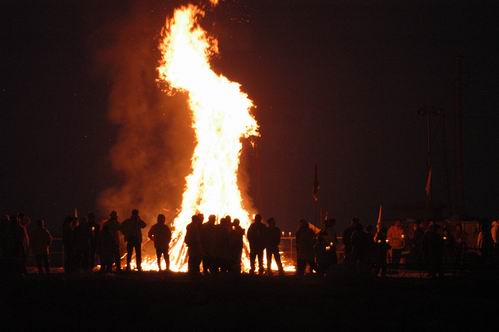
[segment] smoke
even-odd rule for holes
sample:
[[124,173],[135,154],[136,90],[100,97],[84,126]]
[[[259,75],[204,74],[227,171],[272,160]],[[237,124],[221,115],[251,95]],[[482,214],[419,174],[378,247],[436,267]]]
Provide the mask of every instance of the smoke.
[[143,218],[151,222],[159,212],[165,214],[170,222],[176,214],[176,207],[180,206],[181,196],[184,186],[184,177],[190,172],[190,159],[194,145],[190,115],[184,95],[169,97],[163,92],[156,82],[159,53],[157,47],[166,10],[158,10],[151,5],[137,2],[129,8],[122,17],[103,29],[105,44],[98,51],[99,68],[103,71],[110,82],[108,117],[117,130],[116,140],[110,152],[111,163],[118,176],[118,184],[107,189],[99,195],[98,204],[102,212],[106,214],[115,209],[122,218],[127,217],[132,209],[138,208]]
[[[151,225],[159,212],[166,215],[168,222],[172,222],[181,206],[182,196],[185,186],[185,177],[191,172],[191,159],[195,144],[190,111],[185,94],[167,95],[157,81],[157,68],[160,55],[158,48],[166,15],[171,15],[177,4],[158,1],[138,1],[123,10],[123,14],[117,19],[113,19],[102,31],[101,44],[98,48],[97,57],[99,70],[110,83],[108,106],[108,118],[116,128],[115,141],[109,153],[113,169],[118,176],[116,185],[109,187],[100,194],[98,201],[100,212],[106,216],[111,210],[116,210],[122,219],[128,217],[132,209],[138,208],[144,220]],[[239,169],[238,180],[245,207],[251,213],[255,212],[250,198],[247,194],[248,180],[243,159]]]

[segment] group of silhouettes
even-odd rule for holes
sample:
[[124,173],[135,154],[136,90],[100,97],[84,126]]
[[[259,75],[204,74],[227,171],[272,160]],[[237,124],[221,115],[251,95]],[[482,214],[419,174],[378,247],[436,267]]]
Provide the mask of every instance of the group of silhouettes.
[[[385,276],[389,262],[397,270],[402,259],[418,269],[427,270],[433,277],[441,275],[444,256],[450,257],[451,262],[456,265],[462,263],[463,255],[468,245],[467,235],[460,224],[451,230],[446,224],[442,227],[430,220],[425,226],[419,222],[414,223],[410,231],[406,232],[399,219],[387,229],[381,225],[364,227],[357,218],[353,218],[351,223],[342,234],[340,243],[336,230],[336,220],[331,218],[323,221],[323,226],[319,228],[302,219],[295,234],[296,274],[302,275],[308,271],[326,275],[331,272],[338,263],[340,246],[344,263],[358,271]],[[272,275],[275,269],[280,276],[284,274],[279,248],[282,234],[274,218],[263,219],[261,215],[257,214],[246,232],[240,225],[240,221],[227,216],[217,219],[216,215],[210,215],[206,221],[203,214],[197,214],[192,216],[181,245],[187,246],[187,258],[188,272],[193,275],[229,272],[241,273],[243,250],[249,250],[250,274],[263,274]],[[135,266],[138,271],[142,271],[142,230],[147,226],[135,208],[129,218],[120,223],[116,211],[112,211],[107,219],[101,225],[92,212],[81,218],[69,216],[64,219],[62,230],[62,239],[64,258],[63,266],[65,272],[76,272],[93,271],[98,264],[102,272],[122,271],[121,236],[126,244],[126,270],[132,270],[132,257],[135,252]],[[40,273],[50,273],[49,250],[53,238],[42,219],[29,227],[32,221],[25,214],[20,214],[0,217],[0,268],[8,272],[25,274],[28,254],[32,254]],[[161,271],[164,260],[166,270],[170,270],[170,256],[172,233],[164,215],[158,214],[156,223],[150,227],[147,236],[154,244],[158,267]],[[484,261],[492,262],[499,257],[499,221],[491,224],[482,223],[476,245]],[[175,257],[177,266],[184,264]],[[245,247],[244,235],[250,247]],[[183,238],[177,235],[176,244]]]
[[26,265],[29,252],[33,254],[38,270],[46,273],[50,271],[49,260],[49,247],[52,241],[52,237],[50,233],[46,228],[45,221],[41,219],[36,221],[35,225],[28,230],[31,223],[31,219],[22,213],[14,215],[5,215],[0,218],[0,274],[26,274],[27,270]]

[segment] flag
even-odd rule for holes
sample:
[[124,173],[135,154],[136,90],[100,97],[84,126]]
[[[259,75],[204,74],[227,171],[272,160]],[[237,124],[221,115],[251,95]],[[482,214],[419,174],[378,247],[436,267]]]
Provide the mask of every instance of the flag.
[[378,231],[381,229],[382,223],[382,206],[380,203],[379,209],[377,222],[376,227]]
[[432,168],[430,165],[428,172],[426,181],[425,190],[427,197],[430,197],[431,195],[431,190],[432,172]]
[[320,185],[319,187],[318,172],[318,168],[317,164],[315,164],[314,170],[314,174],[313,193],[313,200],[316,202],[318,202],[319,198],[319,191]]

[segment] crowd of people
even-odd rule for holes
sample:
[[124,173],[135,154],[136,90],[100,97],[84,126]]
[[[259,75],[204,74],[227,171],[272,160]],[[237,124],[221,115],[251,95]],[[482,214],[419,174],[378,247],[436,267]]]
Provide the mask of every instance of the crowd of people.
[[[452,228],[431,221],[413,223],[409,231],[404,228],[400,220],[396,220],[388,229],[379,224],[374,227],[370,225],[364,227],[358,218],[353,218],[351,223],[339,236],[336,230],[336,220],[331,218],[324,220],[321,229],[302,219],[295,234],[296,262],[296,275],[304,275],[307,271],[325,275],[335,270],[340,258],[344,264],[361,273],[368,273],[378,276],[385,276],[390,265],[390,271],[397,271],[401,261],[416,269],[426,271],[433,277],[441,276],[444,262],[457,266],[461,265],[469,240],[460,223]],[[241,273],[243,251],[248,250],[250,265],[250,274],[261,274],[272,275],[274,270],[280,275],[285,274],[279,248],[282,234],[274,218],[264,219],[257,213],[247,231],[240,226],[240,221],[227,216],[219,219],[211,214],[205,222],[204,214],[195,214],[186,228],[184,243],[187,248],[187,264],[189,274]],[[138,271],[142,271],[142,232],[147,226],[140,216],[138,210],[133,210],[129,218],[120,223],[117,213],[113,210],[105,221],[99,223],[93,213],[81,218],[66,216],[62,226],[62,240],[64,256],[63,267],[65,272],[77,272],[94,271],[99,264],[102,272],[122,271],[121,237],[126,244],[126,271],[132,270],[132,258],[135,252],[135,265]],[[1,268],[13,273],[26,274],[27,258],[31,252],[39,273],[50,273],[49,250],[53,238],[41,218],[32,226],[30,218],[21,213],[16,215],[5,216],[0,219],[0,250]],[[170,270],[170,256],[172,233],[164,215],[158,214],[156,223],[149,228],[147,238],[154,243],[158,269],[162,271],[162,260],[166,270]],[[483,265],[495,264],[499,255],[499,220],[492,223],[482,222],[476,243]],[[250,246],[245,249],[245,235]]]

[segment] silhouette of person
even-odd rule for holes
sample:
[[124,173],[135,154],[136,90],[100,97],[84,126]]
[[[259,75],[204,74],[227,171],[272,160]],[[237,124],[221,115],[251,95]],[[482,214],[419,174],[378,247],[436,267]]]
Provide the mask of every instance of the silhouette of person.
[[121,225],[118,219],[118,215],[116,211],[112,211],[110,215],[108,220],[104,224],[105,227],[106,225],[109,232],[110,232],[114,239],[111,243],[113,246],[112,251],[113,261],[115,266],[116,272],[121,271],[121,266],[120,235],[120,231]]
[[455,264],[456,266],[460,266],[463,263],[464,253],[467,247],[467,235],[463,228],[461,224],[457,224],[455,228],[454,236],[456,249]]
[[385,227],[381,227],[376,234],[374,238],[375,244],[375,257],[374,272],[376,276],[380,275],[382,277],[386,277],[387,265],[387,258],[390,247],[388,243],[387,236],[386,232],[387,232]]
[[101,263],[101,267],[100,272],[112,272],[112,268],[115,257],[116,237],[110,229],[109,223],[105,223],[103,226],[99,236],[99,251]]
[[90,238],[89,239],[89,265],[90,271],[96,266],[97,262],[97,253],[98,241],[100,229],[100,225],[97,223],[95,214],[91,211],[87,216],[89,231]]
[[74,221],[72,216],[68,216],[63,220],[62,233],[63,253],[64,257],[63,259],[64,263],[63,264],[64,272],[68,273],[74,271],[74,259],[75,255],[74,240]]
[[202,260],[203,266],[203,273],[206,274],[215,272],[215,242],[216,224],[215,226],[216,218],[215,214],[208,217],[208,221],[201,226],[201,238],[203,250],[203,256]]
[[279,251],[279,246],[281,238],[281,233],[280,229],[276,226],[275,219],[270,217],[267,221],[268,226],[267,231],[267,237],[266,256],[266,260],[267,274],[272,276],[271,262],[272,264],[272,255],[276,262],[278,269],[280,275],[284,275],[284,272]]
[[494,247],[490,224],[488,220],[482,220],[480,224],[480,231],[477,238],[477,247],[480,252],[482,264],[483,267],[489,267],[492,261],[493,245]]
[[424,231],[421,226],[421,222],[419,220],[413,224],[413,233],[411,241],[411,255],[413,262],[418,269],[421,268],[424,261],[424,252],[423,245],[424,235]]
[[266,236],[266,226],[262,222],[262,218],[260,214],[256,214],[254,218],[254,222],[250,226],[248,230],[247,237],[249,242],[250,248],[250,274],[254,274],[255,270],[255,260],[258,259],[259,274],[264,274],[263,257],[263,252],[265,248]]
[[29,237],[26,230],[21,223],[21,218],[23,218],[23,214],[18,217],[14,216],[10,216],[10,222],[8,227],[7,236],[8,241],[7,244],[7,258],[10,262],[9,266],[11,271],[16,274],[27,274],[26,264],[28,248],[29,248]]
[[127,261],[126,270],[130,272],[131,268],[130,264],[132,258],[133,250],[135,250],[137,271],[142,271],[141,262],[141,255],[142,233],[142,229],[146,227],[146,223],[140,218],[138,209],[134,209],[132,212],[131,217],[123,222],[121,225],[121,231],[123,234],[127,243]]
[[305,272],[307,264],[310,268],[310,269],[316,271],[315,256],[314,250],[315,242],[315,236],[313,232],[310,228],[308,222],[303,219],[299,221],[300,225],[295,235],[296,239],[297,260],[297,264],[296,275],[303,275]]
[[232,217],[228,216],[221,219],[219,225],[217,225],[216,232],[215,252],[217,267],[217,271],[224,272],[228,272],[230,268],[230,254],[229,243],[231,227],[231,218]]
[[329,272],[333,266],[337,264],[337,235],[335,227],[336,221],[334,218],[324,220],[324,226],[322,230],[318,234],[316,247],[317,249],[317,267],[320,272],[324,274]]
[[9,216],[7,215],[2,215],[0,218],[0,275],[2,275],[5,270],[7,266],[6,254],[8,237],[9,220]]
[[76,225],[74,229],[75,253],[75,265],[78,270],[87,271],[91,270],[90,267],[90,242],[91,234],[87,218],[83,217],[77,221]]
[[161,271],[161,258],[163,257],[167,271],[171,270],[170,269],[169,248],[170,243],[172,234],[170,228],[165,224],[166,220],[165,216],[163,214],[159,214],[157,218],[157,223],[153,225],[150,229],[148,233],[148,237],[154,242],[154,246],[156,251],[158,270]]
[[499,267],[499,220],[495,220],[493,221],[492,221],[490,230],[491,234],[493,249],[492,256],[494,265]]
[[444,263],[447,264],[452,262],[453,264],[455,261],[456,250],[454,234],[451,231],[449,226],[446,222],[443,227],[442,234],[444,246]]
[[188,248],[188,273],[192,275],[199,275],[200,271],[200,266],[203,255],[203,250],[201,236],[201,220],[198,215],[193,215],[191,218],[191,222],[187,226],[186,233],[184,241]]
[[438,277],[442,277],[442,269],[441,271],[442,264],[444,247],[443,236],[439,232],[439,227],[434,221],[430,221],[428,228],[425,233],[424,238],[425,258],[429,271],[430,277],[434,278],[438,276]]
[[369,238],[367,234],[364,230],[362,224],[358,223],[352,235],[351,243],[352,247],[351,252],[351,261],[356,267],[359,272],[363,272],[367,270],[367,262],[369,242]]
[[404,231],[401,224],[401,220],[396,220],[394,225],[390,226],[388,230],[387,235],[388,242],[391,248],[391,258],[392,264],[395,269],[398,269],[400,263],[402,251],[405,246],[405,239]]
[[351,260],[351,255],[352,245],[351,240],[352,234],[355,230],[359,222],[358,218],[354,217],[351,222],[350,226],[347,227],[344,231],[342,235],[342,241],[344,245],[344,260],[345,264],[350,264]]
[[224,229],[225,219],[226,218],[222,217],[219,224],[216,224],[214,228],[213,239],[213,246],[214,246],[212,258],[213,266],[215,272],[220,272],[222,269],[222,262],[223,258],[222,258],[224,247],[223,249],[224,243],[224,233],[223,235]]
[[53,238],[47,228],[43,219],[38,220],[34,229],[31,234],[31,247],[33,255],[34,255],[39,274],[50,273],[49,256],[49,248]]
[[245,231],[240,225],[240,220],[235,218],[232,225],[232,229],[230,235],[230,248],[232,259],[231,258],[232,264],[232,271],[239,273],[241,272],[241,259],[243,248],[243,238]]

